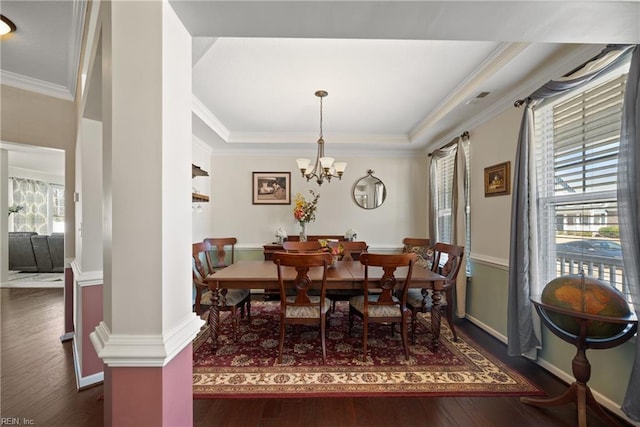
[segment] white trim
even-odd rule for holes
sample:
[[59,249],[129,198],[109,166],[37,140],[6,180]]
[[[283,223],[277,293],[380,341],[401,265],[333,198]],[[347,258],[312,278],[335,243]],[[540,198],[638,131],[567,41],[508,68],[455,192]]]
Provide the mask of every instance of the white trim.
[[78,287],[83,287],[88,286],[103,285],[104,283],[103,270],[91,271],[83,272],[80,267],[77,263],[76,259],[73,259],[70,264],[74,275],[74,280]]
[[457,86],[438,106],[413,129],[410,132],[410,137],[412,141],[420,140],[433,124],[439,121],[452,110],[463,103],[483,83],[500,69],[504,67],[525,50],[529,47],[530,43],[502,43],[489,57]]
[[225,141],[229,139],[230,132],[224,125],[195,95],[192,95],[192,112],[197,115],[200,119]]
[[67,81],[67,86],[74,99],[76,93],[79,69],[80,67],[79,61],[82,47],[82,37],[84,25],[84,21],[86,6],[86,1],[82,0],[73,0],[72,7],[71,27],[69,33],[68,45],[70,46],[67,61],[67,68],[68,72]]
[[68,88],[61,85],[51,83],[14,73],[4,70],[0,70],[0,83],[9,86],[29,91],[70,101],[74,100],[73,96],[70,92]]
[[89,336],[98,356],[110,367],[163,367],[169,362],[193,340],[205,322],[194,313],[190,313],[183,322],[165,334],[156,334],[136,335],[124,334],[120,335],[112,333],[106,323],[103,320]]
[[73,339],[75,335],[75,332],[71,331],[73,332],[67,332],[60,336],[60,341],[63,342]]
[[192,135],[192,141],[195,145],[197,147],[201,149],[207,153],[207,154],[211,154],[213,151],[211,146],[198,137],[194,135]]
[[489,326],[473,316],[472,316],[467,313],[465,318],[486,332],[506,345],[508,341],[507,337],[498,331]]
[[73,348],[74,366],[76,381],[76,387],[79,391],[83,389],[94,385],[100,383],[104,381],[104,372],[100,372],[84,377],[81,376],[81,369],[79,361],[79,357],[76,344],[75,336],[72,344]]
[[470,260],[475,263],[497,268],[507,271],[509,270],[509,263],[508,259],[499,258],[485,255],[472,253],[470,256]]
[[527,96],[549,80],[549,75],[558,76],[562,75],[580,63],[592,57],[601,51],[604,45],[585,45],[577,48],[568,55],[564,55],[561,60],[553,61],[552,66],[539,70],[535,75],[531,75],[523,84],[508,92],[489,107],[484,109],[470,120],[461,123],[454,129],[444,137],[430,143],[426,147],[427,151],[432,151],[436,148],[448,142],[466,130],[472,130],[487,122],[505,111],[509,108],[513,108],[514,101]]
[[[263,144],[281,143],[282,144],[305,144],[317,141],[317,134],[311,133],[284,133],[262,132],[231,132],[225,140],[230,144],[244,144],[248,143]],[[411,142],[406,134],[390,134],[386,135],[374,134],[338,134],[334,133],[327,137],[327,143],[331,143],[333,147],[340,144],[357,144],[366,145],[375,144],[386,143],[403,147],[411,145]]]

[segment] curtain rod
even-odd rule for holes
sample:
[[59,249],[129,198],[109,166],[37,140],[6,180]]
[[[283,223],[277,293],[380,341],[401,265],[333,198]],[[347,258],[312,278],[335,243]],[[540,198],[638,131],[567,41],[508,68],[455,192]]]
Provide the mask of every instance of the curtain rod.
[[451,146],[457,142],[458,138],[460,138],[469,137],[469,133],[468,131],[464,131],[460,136],[454,138],[448,143],[434,150],[430,153],[429,152],[428,157],[431,157],[434,152],[441,149]]

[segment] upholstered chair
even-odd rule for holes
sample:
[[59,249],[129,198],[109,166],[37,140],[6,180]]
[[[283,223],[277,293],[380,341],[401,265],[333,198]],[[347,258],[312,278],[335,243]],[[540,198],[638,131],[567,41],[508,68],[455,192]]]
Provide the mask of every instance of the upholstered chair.
[[[417,255],[413,253],[393,254],[382,254],[362,253],[359,260],[365,267],[365,273],[363,294],[349,299],[349,332],[351,333],[354,317],[361,318],[363,325],[363,361],[367,361],[367,343],[368,327],[370,323],[380,323],[391,324],[400,323],[402,340],[406,360],[410,359],[407,333],[408,323],[411,318],[411,312],[406,308],[407,291],[410,286],[412,271]],[[407,267],[406,274],[399,279],[395,275],[398,268]],[[372,294],[368,291],[373,288],[379,288],[381,292]]]
[[430,243],[430,239],[424,238],[417,238],[407,237],[403,239],[403,253],[412,252],[417,254],[418,258],[415,264],[429,269],[431,269],[433,261],[434,253]]
[[[276,265],[280,290],[281,307],[280,324],[280,337],[278,359],[278,363],[282,363],[282,357],[286,332],[286,324],[310,324],[319,325],[322,351],[322,363],[326,363],[326,343],[325,334],[327,322],[327,312],[330,306],[330,302],[325,296],[325,292],[327,276],[327,269],[332,260],[331,255],[323,252],[309,253],[294,253],[276,252],[273,256],[273,261]],[[310,270],[314,267],[321,267],[319,276],[311,277]],[[319,295],[310,295],[309,290],[315,286],[320,288]],[[286,275],[292,271],[288,267],[295,269],[295,278]]]
[[[457,276],[462,264],[464,252],[464,247],[452,245],[444,243],[436,243],[433,249],[435,256],[432,262],[431,270],[446,277],[443,287],[444,291],[440,303],[440,307],[446,311],[447,321],[452,332],[455,341],[458,340],[454,322],[454,299],[453,294],[455,289]],[[415,336],[417,313],[431,311],[433,304],[433,291],[430,289],[414,289],[408,290],[407,302],[407,306],[411,311],[412,315],[411,326],[411,335],[412,343],[415,343]]]

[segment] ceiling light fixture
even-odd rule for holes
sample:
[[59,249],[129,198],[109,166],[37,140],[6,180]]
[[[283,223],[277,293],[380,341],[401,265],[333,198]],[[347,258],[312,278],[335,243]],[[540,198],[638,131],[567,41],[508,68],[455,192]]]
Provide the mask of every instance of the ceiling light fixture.
[[0,36],[3,36],[16,30],[16,27],[14,23],[9,19],[3,15],[0,14]]
[[325,178],[329,183],[332,177],[341,178],[348,163],[345,162],[334,162],[334,158],[324,156],[324,144],[322,124],[323,124],[323,111],[322,107],[323,103],[323,98],[329,94],[323,90],[317,90],[314,95],[320,98],[320,136],[317,142],[318,146],[316,162],[312,169],[310,168],[311,162],[309,159],[301,158],[296,160],[299,169],[303,177],[309,181],[314,177],[319,186],[323,183]]

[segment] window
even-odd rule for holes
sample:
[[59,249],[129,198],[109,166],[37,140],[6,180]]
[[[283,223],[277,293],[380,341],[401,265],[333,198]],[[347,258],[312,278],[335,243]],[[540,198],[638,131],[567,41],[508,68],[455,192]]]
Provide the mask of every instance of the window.
[[445,156],[434,161],[434,165],[437,178],[435,185],[434,207],[437,214],[436,223],[436,231],[435,242],[441,242],[450,243],[454,240],[452,235],[453,231],[452,205],[454,196],[453,191],[453,183],[456,151],[452,150]]
[[623,272],[618,223],[617,196],[617,170],[623,97],[628,68],[628,64],[583,88],[548,105],[544,104],[535,111],[536,144],[535,149],[538,200],[538,208],[540,215],[540,246],[542,262],[541,280],[544,284],[559,275],[584,273],[605,280],[624,293],[626,285]]
[[[459,197],[459,194],[454,194],[454,179],[456,155],[461,156],[464,162],[463,172],[463,177],[459,180],[458,191],[462,190],[463,197],[458,199],[458,209],[462,209],[464,221],[465,238],[463,243],[458,243],[465,246],[465,269],[467,277],[471,276],[470,247],[470,209],[469,202],[470,198],[469,181],[470,172],[469,139],[464,137],[459,145],[448,148],[442,149],[442,154],[432,161],[431,177],[435,177],[432,187],[432,203],[436,218],[435,225],[435,239],[431,238],[433,243],[438,242],[453,243],[454,239],[454,218],[452,217],[454,198]],[[462,152],[457,152],[460,147]]]
[[64,232],[64,185],[53,184],[31,179],[9,177],[9,205],[16,205],[21,207],[20,211],[9,216],[9,231],[34,231],[40,234],[49,234],[53,232]]

